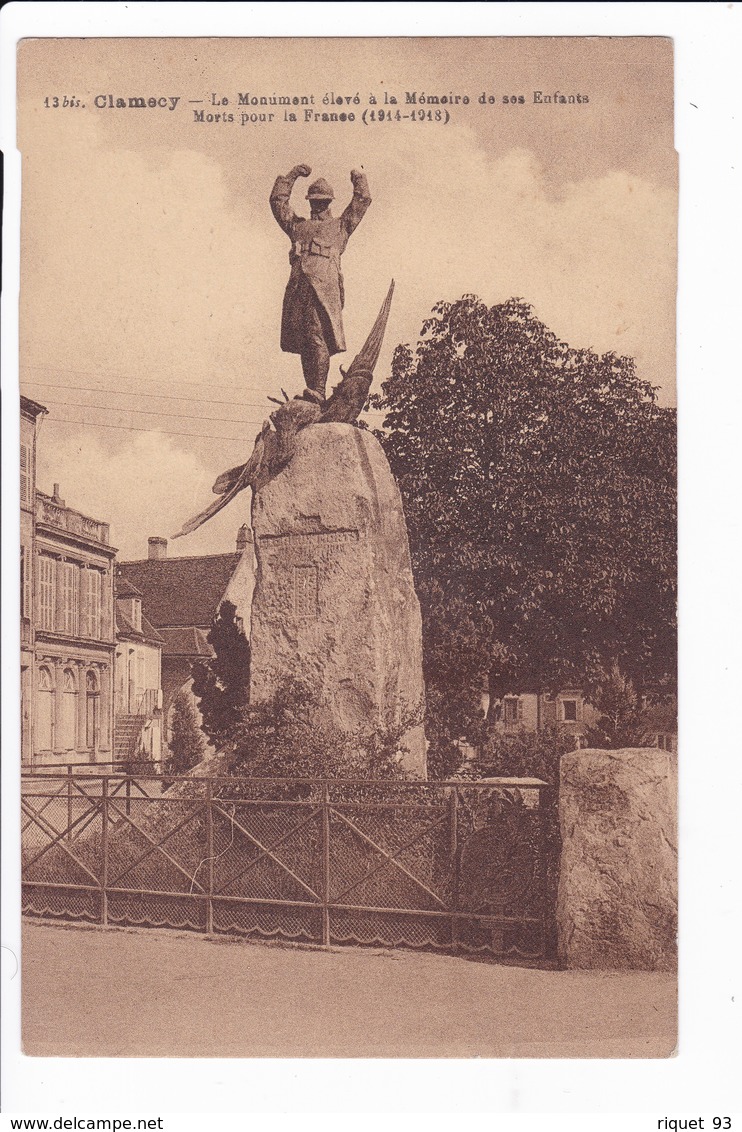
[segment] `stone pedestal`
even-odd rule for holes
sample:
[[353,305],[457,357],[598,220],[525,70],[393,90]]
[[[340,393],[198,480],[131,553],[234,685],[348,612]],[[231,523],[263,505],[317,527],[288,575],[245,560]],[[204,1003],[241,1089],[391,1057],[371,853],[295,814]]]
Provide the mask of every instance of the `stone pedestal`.
[[267,701],[289,677],[299,678],[310,687],[334,724],[345,731],[394,727],[414,712],[419,722],[404,735],[404,767],[410,775],[425,777],[425,740],[421,721],[424,701],[420,612],[412,577],[406,528],[400,495],[379,442],[368,432],[348,424],[320,424],[305,428],[297,436],[297,449],[288,467],[254,494],[252,514],[257,570],[251,617],[251,702]]
[[559,818],[563,844],[557,906],[558,943],[561,960],[570,968],[622,968],[650,970],[672,970],[676,963],[677,897],[677,846],[676,823],[677,791],[676,756],[654,748],[611,750],[579,750],[564,756],[561,761]]

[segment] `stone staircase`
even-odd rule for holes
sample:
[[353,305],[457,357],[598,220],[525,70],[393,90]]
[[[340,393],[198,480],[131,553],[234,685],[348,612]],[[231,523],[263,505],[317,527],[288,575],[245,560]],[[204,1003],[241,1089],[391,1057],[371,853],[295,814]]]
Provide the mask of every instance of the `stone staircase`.
[[116,714],[115,721],[114,752],[116,762],[122,762],[135,761],[137,756],[139,738],[146,719],[143,715],[129,714],[124,715]]

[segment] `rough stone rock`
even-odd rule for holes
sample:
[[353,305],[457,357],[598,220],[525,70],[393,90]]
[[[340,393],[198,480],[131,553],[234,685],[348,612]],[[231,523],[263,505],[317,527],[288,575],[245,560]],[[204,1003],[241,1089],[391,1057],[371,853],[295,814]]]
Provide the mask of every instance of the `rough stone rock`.
[[578,750],[563,756],[561,763],[559,817],[563,843],[557,905],[558,948],[562,961],[570,968],[618,968],[671,971],[676,963],[677,899],[677,771],[675,755],[652,747],[615,750]]
[[403,766],[409,775],[425,777],[426,769],[422,714],[424,702],[420,609],[413,585],[406,526],[399,491],[378,441],[371,434],[352,425],[331,423],[308,426],[297,435],[297,449],[287,468],[254,494],[252,514],[257,570],[251,617],[251,701],[263,702],[271,697],[288,677],[299,677],[310,687],[334,724],[346,732],[373,727],[392,728],[414,715],[418,721],[405,733]]

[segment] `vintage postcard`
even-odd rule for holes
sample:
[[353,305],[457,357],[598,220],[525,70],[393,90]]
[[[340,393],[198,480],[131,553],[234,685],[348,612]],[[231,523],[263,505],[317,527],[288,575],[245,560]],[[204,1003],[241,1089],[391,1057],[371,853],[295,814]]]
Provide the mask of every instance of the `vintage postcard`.
[[671,1058],[677,1047],[677,782],[675,349],[677,162],[673,134],[673,42],[665,37],[572,38],[28,38],[18,45],[18,146],[22,159],[20,351],[21,786],[24,1052],[38,1057],[341,1058]]

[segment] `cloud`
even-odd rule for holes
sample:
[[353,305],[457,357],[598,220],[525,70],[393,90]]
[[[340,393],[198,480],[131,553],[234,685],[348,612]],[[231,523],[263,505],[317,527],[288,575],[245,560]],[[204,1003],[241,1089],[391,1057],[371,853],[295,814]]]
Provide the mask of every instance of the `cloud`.
[[[170,537],[186,518],[201,510],[212,497],[211,488],[214,476],[197,455],[161,432],[143,432],[119,442],[115,448],[90,429],[71,435],[52,419],[46,419],[39,434],[37,484],[40,489],[50,493],[55,482],[60,484],[60,492],[67,506],[111,524],[110,542],[119,549],[119,560],[147,557],[147,538],[151,535]],[[177,555],[218,553],[234,549],[237,530],[242,523],[248,521],[249,492],[199,531],[170,545],[170,553]]]
[[470,138],[460,138],[461,146],[451,154],[451,169],[463,171],[450,178],[444,194],[430,155],[420,148],[414,152],[415,179],[412,191],[399,193],[387,208],[396,215],[385,224],[396,233],[379,248],[373,260],[374,291],[382,291],[384,280],[394,273],[398,281],[390,337],[414,338],[434,302],[472,291],[491,304],[517,295],[530,301],[543,321],[570,345],[633,355],[641,375],[664,388],[664,400],[674,400],[674,346],[676,231],[674,191],[620,171],[564,185],[557,190],[549,184],[539,161],[528,151],[514,150],[496,159],[488,159]]
[[[266,197],[273,177],[304,157],[289,129],[253,137],[247,154],[215,143],[210,153],[183,148],[111,149],[103,147],[95,121],[50,133],[38,124],[26,125],[21,360],[26,378],[56,383],[56,388],[30,387],[30,395],[51,400],[39,450],[47,485],[58,480],[70,505],[112,523],[112,539],[124,556],[144,556],[148,534],[170,534],[209,502],[214,475],[249,456],[255,433],[270,409],[265,395],[301,388],[299,358],[280,353],[278,338],[282,295],[288,275],[288,242],[271,217]],[[350,196],[349,168],[363,164],[368,171],[374,203],[343,256],[347,300],[345,324],[351,357],[365,339],[392,276],[398,284],[376,380],[382,380],[397,342],[414,341],[434,302],[473,292],[490,304],[518,295],[532,303],[539,317],[569,345],[634,355],[640,375],[663,387],[663,399],[672,400],[674,383],[675,191],[620,170],[556,185],[538,156],[524,148],[497,152],[481,132],[468,125],[452,127],[433,144],[428,129],[370,130],[341,143],[318,133],[310,148],[303,133],[300,149],[311,148],[314,171],[333,181],[340,208]],[[174,546],[178,554],[232,549],[237,528],[247,516],[247,495],[200,531]],[[116,391],[137,395],[125,405],[160,412],[157,418],[117,416],[83,408],[83,402],[122,405]],[[190,440],[161,432],[123,433],[95,429],[95,421],[205,434]],[[73,403],[66,415],[91,421],[86,430],[53,422],[63,414],[51,398]],[[83,395],[73,385],[101,385],[115,392]],[[296,210],[304,208],[302,186],[296,190]],[[246,439],[225,445],[211,436]],[[243,191],[233,192],[238,172]],[[184,400],[153,400],[157,394]]]

